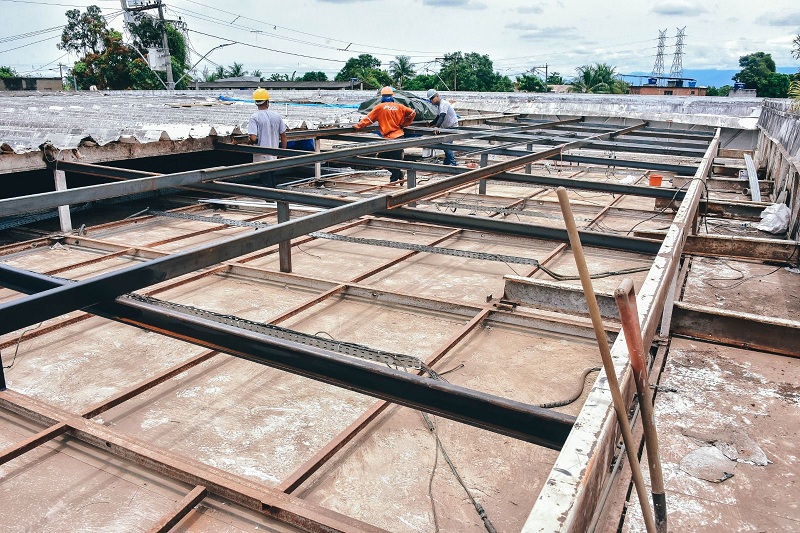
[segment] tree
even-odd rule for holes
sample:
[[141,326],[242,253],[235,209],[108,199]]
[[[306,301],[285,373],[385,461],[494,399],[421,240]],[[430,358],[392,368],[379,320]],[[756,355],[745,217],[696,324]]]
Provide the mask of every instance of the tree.
[[415,71],[411,62],[411,58],[409,56],[402,55],[396,56],[395,60],[391,61],[389,71],[393,81],[402,89],[404,82],[407,78],[411,78],[415,75]]
[[445,90],[446,88],[444,85],[435,74],[419,74],[405,82],[404,89],[410,91],[425,91],[432,88],[436,90]]
[[488,55],[483,55],[473,52],[465,54],[459,51],[445,55],[439,75],[445,83],[449,84],[451,89],[466,91],[499,91],[504,92],[513,91],[513,83],[509,78],[494,71],[492,62]]
[[800,59],[800,34],[799,34],[794,38],[793,43],[792,56],[796,59]]
[[709,86],[707,89],[706,96],[719,96],[724,97],[728,95],[732,89],[732,85],[724,85],[718,88],[714,86]]
[[536,76],[531,74],[524,74],[521,76],[517,77],[517,87],[520,91],[531,92],[547,92],[548,88],[542,80]]
[[577,76],[571,83],[571,92],[602,94],[624,94],[627,90],[628,84],[616,78],[616,68],[604,63],[597,63],[593,65],[585,65],[576,68]]
[[260,70],[255,70],[251,72],[251,76],[262,78],[262,71]]
[[324,72],[320,71],[310,71],[305,73],[300,79],[300,81],[328,81],[328,77]]
[[8,78],[17,77],[17,73],[13,68],[6,66],[0,66],[0,78]]
[[227,70],[225,70],[225,77],[239,77],[246,76],[248,72],[243,69],[243,64],[235,62],[229,66]]
[[558,72],[554,72],[550,73],[546,80],[547,84],[556,85],[560,85],[564,84],[564,80],[560,73]]
[[102,16],[100,8],[95,5],[89,5],[83,14],[77,9],[66,11],[67,22],[63,29],[60,42],[57,47],[68,52],[82,53],[85,55],[91,52],[97,54],[102,51],[105,37],[108,32],[106,21]]
[[[162,48],[162,41],[160,21],[143,12],[134,15],[134,21],[126,26],[132,37],[132,45],[144,53],[150,48]],[[184,35],[170,23],[164,23],[170,52],[173,75],[175,80],[181,79],[190,67],[188,53],[188,47]]]
[[762,52],[756,52],[740,57],[739,64],[742,70],[733,76],[733,80],[744,84],[747,89],[756,89],[758,97],[787,98],[791,78],[787,75],[776,72],[776,65],[770,54]]
[[376,88],[378,87],[392,84],[392,79],[386,71],[380,69],[381,60],[369,54],[362,54],[357,57],[350,58],[334,79],[337,81],[349,81],[353,78],[359,79],[368,87]]
[[357,57],[352,57],[348,59],[346,63],[336,76],[334,81],[350,81],[351,78],[358,78],[362,72],[377,69],[381,66],[381,60],[369,54],[362,54]]

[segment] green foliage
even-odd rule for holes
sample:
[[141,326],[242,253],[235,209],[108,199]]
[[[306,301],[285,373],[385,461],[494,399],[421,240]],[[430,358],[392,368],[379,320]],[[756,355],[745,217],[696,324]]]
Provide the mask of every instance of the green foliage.
[[558,72],[551,72],[547,78],[547,84],[554,85],[560,85],[564,84],[564,80],[560,73]]
[[328,77],[324,72],[320,71],[310,71],[305,73],[300,79],[300,81],[328,81]]
[[[101,89],[159,89],[164,87],[156,74],[152,72],[136,50],[162,46],[159,22],[145,14],[140,14],[134,23],[128,25],[133,41],[133,47],[123,43],[121,33],[107,27],[97,6],[89,6],[86,11],[72,10],[66,12],[68,21],[64,29],[59,49],[84,54],[74,67],[69,83],[76,83],[80,89],[88,89],[92,84]],[[173,74],[177,81],[188,71],[188,51],[184,35],[167,23],[166,30],[170,49]],[[187,82],[187,78],[177,84],[177,88],[184,88]]]
[[800,59],[800,34],[798,34],[794,39],[792,45],[793,43],[793,48],[791,52],[792,56],[796,59]]
[[597,63],[593,65],[585,65],[576,68],[577,76],[571,83],[572,87],[571,92],[601,94],[622,94],[628,91],[629,84],[616,78],[616,68],[604,63]]
[[235,62],[229,66],[227,70],[225,70],[225,77],[239,77],[246,76],[248,72],[244,69],[242,63]]
[[758,97],[779,98],[786,98],[787,96],[791,79],[788,75],[776,72],[776,65],[770,54],[762,52],[758,52],[739,57],[739,65],[743,69],[732,77],[734,81],[744,83],[747,89],[756,89]]
[[402,88],[405,81],[407,79],[413,78],[415,71],[411,62],[410,56],[400,55],[390,62],[389,74],[398,87]]
[[707,89],[706,96],[719,96],[724,97],[728,95],[732,89],[732,85],[724,85],[718,88],[714,86],[709,86]]
[[386,71],[380,69],[381,60],[369,54],[362,54],[357,57],[349,58],[345,65],[335,77],[335,81],[350,81],[352,77],[362,81],[366,87],[375,88],[392,84],[392,79]]
[[435,74],[419,74],[404,82],[404,89],[408,91],[426,91],[432,88],[438,90],[445,90],[446,88],[444,85]]
[[77,9],[66,11],[67,22],[63,29],[60,43],[56,46],[60,49],[70,52],[87,54],[91,53],[97,54],[102,51],[108,30],[105,19],[102,17],[100,8],[95,5],[89,5],[83,14]]
[[506,92],[513,91],[513,83],[509,78],[494,71],[492,62],[488,55],[483,55],[473,52],[464,54],[459,51],[445,55],[439,75],[449,85],[452,90],[469,91],[495,91]]
[[262,78],[263,76],[262,71],[257,69],[251,72],[251,76]]
[[7,66],[0,66],[0,78],[10,78],[15,77],[17,76],[17,72],[12,68]]
[[538,92],[540,93],[549,91],[546,85],[541,79],[534,75],[528,74],[524,74],[521,76],[517,77],[517,87],[520,91],[531,92]]
[[796,79],[791,82],[788,92],[788,97],[794,100],[792,106],[792,110],[796,112],[800,111],[800,79]]

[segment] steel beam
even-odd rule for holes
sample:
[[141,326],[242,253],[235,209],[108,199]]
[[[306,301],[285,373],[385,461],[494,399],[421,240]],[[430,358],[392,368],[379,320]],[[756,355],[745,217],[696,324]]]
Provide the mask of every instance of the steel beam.
[[[269,228],[230,238],[226,241],[207,244],[185,251],[152,260],[12,301],[0,304],[0,334],[7,333],[53,317],[113,298],[122,294],[148,286],[280,243],[340,223],[369,214],[373,214],[385,208],[387,198],[379,196],[278,224]],[[5,281],[10,267],[0,264],[0,285]]]
[[392,209],[414,201],[423,199],[457,186],[466,185],[485,178],[523,166],[528,163],[562,154],[564,151],[581,147],[592,141],[607,139],[630,132],[645,126],[646,122],[607,133],[600,134],[581,140],[563,144],[547,150],[531,153],[526,152],[512,160],[500,162],[482,168],[478,168],[437,182],[429,182],[413,189],[392,194],[387,199],[387,208]]
[[[447,134],[441,138],[415,138],[392,141],[378,141],[365,146],[358,146],[324,153],[295,152],[292,156],[274,160],[155,176],[115,183],[102,184],[59,191],[47,192],[0,200],[0,217],[51,209],[62,205],[79,204],[109,198],[123,196],[167,188],[196,184],[201,182],[245,176],[300,166],[322,161],[334,160],[339,157],[348,157],[371,154],[417,146],[425,146],[445,141],[468,137],[468,133]],[[237,151],[249,152],[249,146],[230,145],[239,147]],[[64,171],[64,165],[60,163],[60,169]]]
[[[280,339],[132,299],[121,298],[91,307],[87,311],[106,318],[142,328],[319,381],[385,400],[550,448],[559,449],[571,430],[574,418],[570,416],[444,382],[438,381],[338,354],[333,352]],[[47,287],[69,287],[71,282],[12,268],[2,285],[23,292],[37,291]]]
[[670,330],[672,334],[690,337],[742,348],[769,352],[794,357],[800,357],[800,322],[792,320],[775,318],[740,312],[736,312],[683,302],[675,302]]

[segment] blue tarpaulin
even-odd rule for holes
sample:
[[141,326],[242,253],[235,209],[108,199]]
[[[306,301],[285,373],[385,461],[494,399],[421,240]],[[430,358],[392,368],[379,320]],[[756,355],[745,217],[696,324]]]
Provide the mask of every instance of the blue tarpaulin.
[[[301,103],[287,102],[271,101],[271,103],[283,105],[309,107],[323,107],[345,109],[359,109],[359,104],[347,104],[325,103]],[[254,103],[253,99],[238,98],[221,95],[217,98],[221,101],[230,101],[239,102]]]

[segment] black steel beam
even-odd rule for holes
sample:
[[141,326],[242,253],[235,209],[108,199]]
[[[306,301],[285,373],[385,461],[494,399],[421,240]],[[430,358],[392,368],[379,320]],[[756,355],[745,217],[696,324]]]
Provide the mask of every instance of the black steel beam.
[[[222,242],[212,243],[145,262],[12,301],[0,304],[0,334],[4,334],[63,314],[114,298],[122,294],[145,287],[237,257],[347,221],[380,211],[386,207],[386,196],[379,196],[344,205],[327,211],[310,215],[231,238]],[[0,285],[6,279],[11,267],[0,264]]]
[[[504,220],[465,216],[424,210],[393,209],[389,210],[378,210],[374,214],[385,217],[411,221],[431,223],[449,227],[566,242],[567,238],[565,231],[547,226],[511,222]],[[220,194],[237,195],[330,208],[346,205],[352,201],[333,196],[266,188],[252,185],[215,182],[196,185],[191,188]],[[594,190],[624,194],[639,194],[651,197],[657,190],[665,197],[683,198],[684,191],[680,191],[594,182],[582,182],[575,187],[575,180],[542,176],[531,176],[524,174],[502,173],[490,178],[495,179],[553,186],[563,185],[568,187],[578,188],[597,186]],[[660,246],[658,241],[587,231],[580,231],[582,244],[618,250],[649,254],[655,254]],[[411,168],[428,171],[441,171],[456,174],[468,172],[468,169],[449,166],[367,158],[356,158],[353,162],[390,166],[394,168]],[[71,171],[88,173],[96,176],[125,177],[128,171],[133,176],[140,176],[142,172],[92,165],[72,163],[70,167]]]
[[[390,218],[434,224],[454,228],[471,229],[477,231],[565,242],[569,239],[565,230],[544,226],[514,222],[492,218],[457,215],[443,212],[405,208],[377,211],[375,215]],[[277,189],[272,189],[249,185],[222,183],[207,184],[209,191],[223,194],[238,195],[324,207],[344,205],[350,201],[341,198]],[[658,253],[661,241],[582,230],[578,233],[584,245],[651,255]]]
[[[348,357],[337,353],[276,338],[128,298],[119,299],[90,307],[87,311],[109,319],[139,327],[278,369],[436,415],[549,448],[559,450],[571,431],[575,417],[485,393]],[[4,279],[3,285],[17,291],[30,292],[70,286],[70,282],[14,268]]]
[[387,207],[391,209],[443,192],[453,187],[468,184],[542,159],[560,155],[564,151],[581,147],[590,142],[612,138],[644,127],[648,123],[642,123],[612,132],[600,134],[587,138],[564,144],[545,150],[531,153],[526,151],[509,161],[505,161],[472,170],[459,175],[450,177],[440,181],[427,183],[409,190],[391,194],[387,199]]
[[[697,171],[697,166],[668,164],[651,162],[589,156],[582,156],[567,154],[562,155],[557,151],[555,155],[549,156],[544,159],[578,163],[626,168],[632,168],[673,172],[682,175],[693,175]],[[464,152],[476,150],[476,146],[451,144],[435,144],[427,147],[440,150],[446,149]],[[523,150],[498,147],[491,152],[504,156],[517,157],[532,153]]]
[[[600,182],[570,178],[562,178],[554,176],[541,176],[529,174],[509,172],[505,172],[490,177],[491,180],[556,187],[562,186],[573,189],[587,190],[646,197],[681,200],[685,195],[685,190],[677,191],[673,189],[630,185],[608,182]],[[426,172],[449,174],[461,174],[470,170],[466,168],[447,165],[409,161],[386,160],[375,158],[359,157],[345,159],[340,161],[353,165],[362,165],[370,167],[409,169]]]
[[[330,152],[317,153],[299,152],[299,155],[267,161],[162,175],[115,183],[102,184],[59,191],[47,192],[0,200],[0,217],[49,209],[63,205],[80,204],[113,197],[124,196],[166,188],[185,186],[202,182],[257,174],[319,162],[333,160],[339,157],[348,157],[378,153],[384,151],[440,143],[442,139],[421,137],[391,141],[378,141],[367,146],[357,146]],[[446,139],[457,139],[471,136],[468,132],[445,135]]]

